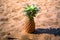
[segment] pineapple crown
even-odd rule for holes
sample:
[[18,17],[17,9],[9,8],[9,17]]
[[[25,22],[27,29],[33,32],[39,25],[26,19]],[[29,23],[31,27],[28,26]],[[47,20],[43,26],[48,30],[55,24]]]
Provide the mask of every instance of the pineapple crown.
[[24,6],[25,10],[24,11],[26,12],[26,16],[30,18],[36,17],[35,16],[39,10],[38,9],[35,5],[27,5],[25,8]]

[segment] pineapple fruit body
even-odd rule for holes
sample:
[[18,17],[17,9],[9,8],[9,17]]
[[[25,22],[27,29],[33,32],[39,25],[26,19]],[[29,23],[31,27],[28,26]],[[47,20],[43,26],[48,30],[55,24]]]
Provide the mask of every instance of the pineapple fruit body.
[[24,27],[24,31],[28,33],[33,33],[35,30],[35,25],[34,18],[30,19],[27,17],[26,16]]

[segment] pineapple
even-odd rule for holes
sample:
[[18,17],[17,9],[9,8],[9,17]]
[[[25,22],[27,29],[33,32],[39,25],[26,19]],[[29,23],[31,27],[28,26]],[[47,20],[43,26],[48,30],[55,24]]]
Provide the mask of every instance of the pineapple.
[[39,10],[38,9],[35,5],[28,5],[26,6],[24,12],[25,10],[26,19],[24,27],[25,32],[29,33],[33,33],[35,30],[35,25],[34,18],[36,14]]

